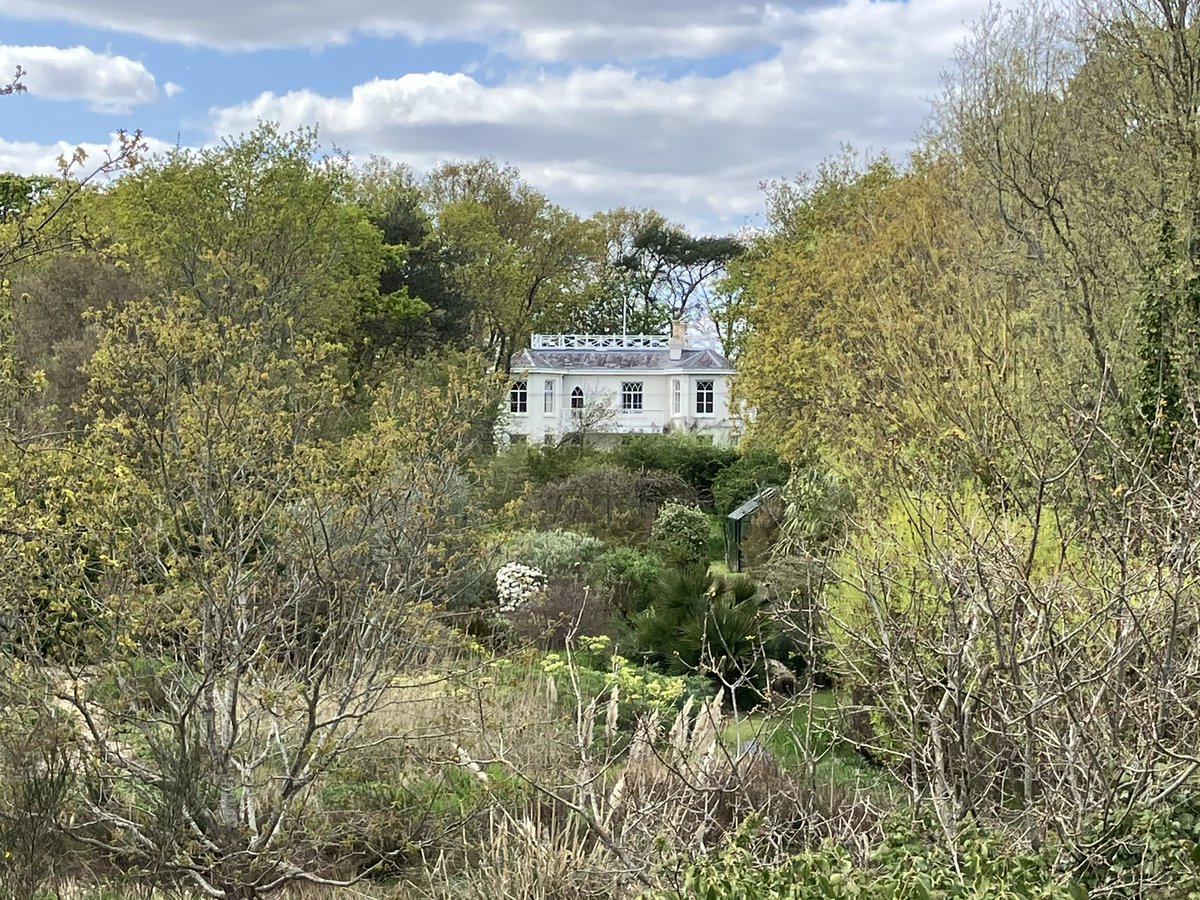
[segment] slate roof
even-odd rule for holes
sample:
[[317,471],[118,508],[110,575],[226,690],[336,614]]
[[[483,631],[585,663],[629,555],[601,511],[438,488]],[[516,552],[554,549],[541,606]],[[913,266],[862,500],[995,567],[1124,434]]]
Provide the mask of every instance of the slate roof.
[[554,369],[562,369],[661,370],[732,371],[733,367],[727,358],[712,349],[683,350],[680,360],[670,360],[668,349],[654,350],[541,350],[523,349],[511,358],[511,371]]

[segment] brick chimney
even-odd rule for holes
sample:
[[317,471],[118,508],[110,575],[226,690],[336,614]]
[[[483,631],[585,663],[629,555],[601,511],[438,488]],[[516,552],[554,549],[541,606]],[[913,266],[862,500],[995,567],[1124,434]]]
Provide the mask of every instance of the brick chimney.
[[669,359],[676,362],[682,358],[682,351],[686,348],[687,336],[687,325],[685,321],[681,319],[672,320],[670,337],[668,343],[669,355]]

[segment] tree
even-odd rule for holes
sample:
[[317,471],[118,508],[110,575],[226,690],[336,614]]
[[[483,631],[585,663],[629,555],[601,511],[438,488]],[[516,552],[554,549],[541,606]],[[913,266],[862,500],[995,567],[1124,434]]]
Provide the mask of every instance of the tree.
[[699,314],[696,304],[706,293],[712,282],[743,249],[742,244],[734,237],[692,236],[680,227],[667,223],[660,215],[649,215],[634,237],[631,251],[619,262],[630,274],[633,289],[646,308],[654,308],[662,320],[660,327],[666,327],[671,321]]
[[[884,158],[859,171],[839,160],[827,165],[814,181],[776,188],[771,227],[741,262],[750,330],[739,363],[738,394],[757,411],[752,428],[795,462],[820,446],[836,468],[876,479],[889,479],[898,465],[941,466],[950,485],[965,477],[992,478],[1015,415],[1025,424],[1045,418],[1035,400],[1048,382],[1056,382],[1054,358],[1045,358],[1045,323],[1034,304],[977,264],[993,240],[988,225],[973,221],[958,201],[959,175],[953,162],[916,158],[905,175]],[[998,390],[1008,398],[1009,412],[1002,415],[995,403]]]
[[514,168],[501,168],[491,160],[468,163],[448,163],[431,173],[427,187],[433,204],[438,238],[452,259],[452,274],[461,293],[472,298],[476,309],[472,325],[475,343],[492,358],[497,369],[507,371],[512,353],[535,331],[561,331],[588,299],[584,280],[596,235],[592,226],[565,210],[554,205],[524,182]]
[[441,240],[426,210],[426,194],[407,168],[374,158],[356,177],[357,199],[374,225],[381,231],[386,253],[381,273],[378,297],[362,304],[354,338],[360,368],[382,370],[398,357],[409,357],[441,347],[465,349],[470,343],[474,304],[454,280],[452,250]]
[[23,176],[12,173],[0,173],[0,220],[27,214],[30,209],[39,199],[56,185],[56,179],[46,176]]
[[1160,255],[1160,234],[1167,223],[1178,236],[1179,281],[1186,282],[1196,270],[1200,221],[1200,139],[1197,135],[1196,5],[1121,0],[1100,4],[1035,4],[1016,12],[990,11],[964,46],[940,107],[943,144],[960,154],[969,183],[963,186],[976,215],[998,217],[1007,238],[1024,252],[1007,260],[1005,265],[1026,284],[1026,293],[1054,294],[1063,311],[1058,317],[1064,338],[1054,355],[1076,359],[1077,406],[1090,405],[1097,384],[1108,394],[1110,415],[1128,418],[1138,404],[1139,359],[1136,343],[1127,340],[1127,326],[1137,306],[1135,286],[1155,277],[1150,270]]
[[26,454],[3,476],[0,551],[4,566],[0,692],[21,715],[53,717],[69,709],[66,732],[74,764],[62,804],[50,812],[56,831],[149,883],[217,898],[257,898],[296,881],[343,883],[362,875],[372,860],[343,857],[339,843],[310,812],[315,792],[334,768],[360,746],[397,739],[373,724],[373,713],[395,701],[394,675],[438,640],[428,603],[444,596],[462,563],[455,535],[470,527],[464,480],[478,412],[495,404],[477,370],[445,372],[442,385],[395,383],[379,396],[364,430],[332,443],[324,436],[344,397],[335,345],[307,341],[282,349],[269,323],[214,318],[196,298],[176,296],[170,304],[142,300],[104,315],[88,400],[95,413],[84,442],[63,447],[47,443]]
[[381,236],[360,207],[348,201],[352,175],[341,157],[320,157],[314,131],[285,132],[265,123],[249,134],[206,151],[174,150],[148,162],[120,181],[105,199],[112,207],[114,239],[120,243],[128,263],[164,295],[176,293],[193,297],[213,320],[228,318],[237,323],[263,322],[283,347],[293,338],[322,338],[345,335],[363,303],[376,297],[384,254]]

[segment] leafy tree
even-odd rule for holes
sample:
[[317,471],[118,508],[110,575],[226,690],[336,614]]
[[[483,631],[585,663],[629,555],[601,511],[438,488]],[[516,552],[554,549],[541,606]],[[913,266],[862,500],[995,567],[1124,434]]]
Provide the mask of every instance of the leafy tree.
[[26,214],[39,199],[56,185],[56,179],[46,176],[24,176],[11,173],[0,173],[0,220]]
[[630,251],[619,263],[629,273],[631,287],[646,310],[654,309],[659,317],[659,329],[668,326],[672,320],[693,317],[701,311],[695,307],[713,281],[744,248],[735,237],[692,236],[679,226],[671,225],[655,213],[647,216],[634,236]]
[[492,358],[496,368],[507,372],[511,355],[536,331],[562,331],[574,313],[587,299],[582,280],[595,243],[595,229],[569,212],[554,205],[520,178],[515,169],[500,167],[491,160],[468,163],[448,163],[431,173],[427,187],[434,207],[438,239],[453,257],[453,278],[459,290],[475,302],[472,326],[475,344]]
[[356,191],[358,201],[381,232],[386,251],[377,298],[369,298],[360,309],[355,338],[359,368],[380,370],[394,360],[440,348],[466,349],[470,342],[473,304],[453,278],[453,255],[437,233],[426,209],[427,195],[406,167],[375,158],[357,174]]
[[313,131],[285,132],[265,123],[249,134],[202,152],[178,149],[145,163],[118,184],[107,197],[114,220],[113,233],[130,265],[164,295],[177,294],[193,297],[212,320],[265,324],[281,348],[294,338],[323,338],[342,335],[355,319],[361,304],[376,297],[384,254],[381,236],[361,208],[347,201],[352,176],[342,158],[318,156],[320,150]]
[[52,814],[56,831],[163,888],[183,883],[209,896],[255,898],[295,881],[343,881],[355,875],[339,858],[336,843],[310,815],[311,794],[345,753],[354,750],[405,661],[426,652],[438,633],[427,615],[431,601],[449,602],[473,538],[467,479],[476,415],[496,402],[478,370],[445,372],[440,384],[393,381],[380,391],[364,429],[334,442],[325,437],[346,396],[336,345],[305,340],[283,348],[269,322],[216,318],[195,298],[176,296],[170,304],[144,299],[101,315],[99,345],[91,363],[89,432],[78,445],[44,444],[16,459],[0,484],[0,557],[6,561],[0,604],[4,696],[36,716],[69,707],[74,760],[66,803]]
[[1047,356],[1047,327],[1037,305],[978,267],[979,256],[990,253],[990,231],[967,216],[957,198],[960,183],[953,162],[917,158],[904,176],[885,158],[858,170],[834,160],[811,182],[781,186],[773,196],[772,229],[748,255],[746,287],[750,326],[734,391],[757,411],[752,430],[790,459],[799,460],[819,444],[835,466],[865,477],[884,478],[898,465],[937,469],[950,483],[966,477],[994,480],[997,452],[1017,433],[1037,433],[1045,418],[1038,400],[1069,360]]

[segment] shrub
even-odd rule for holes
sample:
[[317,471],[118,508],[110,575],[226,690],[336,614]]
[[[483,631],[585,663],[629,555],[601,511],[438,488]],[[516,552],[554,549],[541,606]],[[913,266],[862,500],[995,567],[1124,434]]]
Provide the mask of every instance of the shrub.
[[520,645],[536,645],[548,650],[562,648],[572,636],[581,633],[596,633],[610,630],[619,615],[603,593],[592,591],[578,576],[550,577],[544,589],[527,604],[521,607],[520,615],[509,617],[508,638]]
[[608,595],[615,609],[621,614],[627,617],[642,611],[653,601],[665,572],[662,560],[655,554],[628,547],[618,547],[609,550],[598,557],[589,568],[588,577],[589,584]]
[[668,577],[658,601],[634,619],[639,648],[670,671],[678,673],[701,672],[712,676],[744,703],[755,703],[765,691],[765,645],[776,637],[776,627],[769,613],[764,595],[752,580],[739,576],[710,576],[700,569],[689,569]]
[[710,530],[708,517],[696,507],[673,502],[663,503],[651,532],[651,546],[661,557],[667,565],[683,568],[704,565],[708,560]]
[[627,436],[613,451],[613,457],[620,465],[633,470],[655,470],[673,473],[681,478],[698,493],[703,503],[711,502],[714,482],[723,470],[734,463],[738,453],[731,448],[716,445],[708,437],[689,434],[648,434]]
[[[624,656],[608,653],[611,643],[606,635],[580,637],[571,660],[575,667],[573,684],[577,687],[578,695],[571,691],[559,692],[559,699],[570,707],[582,702],[585,706],[595,700],[600,705],[610,699],[613,688],[617,690],[617,724],[624,728],[631,726],[646,713],[653,711],[673,715],[683,707],[689,697],[699,700],[708,700],[712,695],[711,684],[707,679],[693,675],[664,675],[648,667],[635,664]],[[567,676],[568,664],[562,653],[548,653],[543,660],[543,672],[552,677]]]
[[602,541],[590,535],[558,529],[547,531],[530,530],[516,533],[507,540],[501,551],[506,561],[517,562],[539,569],[550,576],[564,576],[583,569],[605,549]]
[[696,502],[696,494],[679,476],[666,473],[638,473],[609,465],[576,473],[565,479],[548,483],[532,491],[527,501],[529,511],[543,528],[562,528],[583,531],[600,538],[618,540],[622,543],[637,543],[647,539],[660,507],[665,501]]
[[1046,853],[1006,848],[997,836],[967,829],[960,836],[957,856],[952,856],[944,848],[915,834],[906,822],[890,822],[889,837],[865,865],[858,864],[844,846],[830,845],[777,860],[758,859],[753,832],[758,824],[749,819],[724,848],[694,861],[684,871],[682,892],[671,891],[643,895],[661,900],[680,900],[684,897],[735,897],[747,900],[836,900],[872,897],[913,898],[948,897],[1037,897],[1046,900],[1082,900],[1089,893],[1065,874],[1056,871]]
[[746,451],[733,463],[720,471],[712,485],[713,505],[717,514],[724,516],[765,487],[786,484],[790,474],[790,466],[772,451],[762,448],[753,448]]

